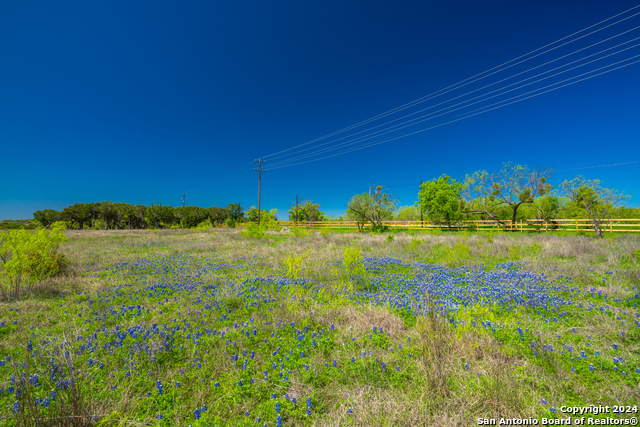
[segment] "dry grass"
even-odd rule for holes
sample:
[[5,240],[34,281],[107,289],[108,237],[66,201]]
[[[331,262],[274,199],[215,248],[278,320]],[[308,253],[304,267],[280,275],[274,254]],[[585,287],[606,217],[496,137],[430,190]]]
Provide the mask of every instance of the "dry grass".
[[[61,248],[73,263],[66,275],[37,284],[26,299],[10,304],[0,302],[0,318],[13,308],[32,313],[32,326],[51,324],[50,318],[55,311],[48,300],[82,291],[93,293],[107,283],[88,274],[87,270],[108,268],[119,262],[179,254],[189,254],[194,257],[219,257],[228,261],[242,257],[258,257],[258,268],[242,274],[257,276],[267,271],[280,275],[283,257],[309,252],[304,275],[317,281],[338,281],[335,262],[341,260],[346,247],[357,247],[367,256],[379,257],[392,255],[408,261],[423,261],[461,265],[493,264],[509,260],[526,262],[534,270],[546,272],[550,277],[571,276],[580,288],[601,290],[622,297],[630,295],[629,287],[640,284],[640,264],[629,255],[640,247],[640,236],[627,236],[598,240],[587,237],[506,233],[496,234],[443,233],[439,234],[397,233],[390,242],[385,234],[335,233],[297,237],[270,231],[264,239],[246,238],[236,229],[219,229],[214,232],[193,232],[186,230],[171,230],[152,232],[136,230],[104,231],[67,231],[70,240]],[[293,375],[287,392],[302,402],[306,393],[321,393],[326,414],[313,425],[332,426],[450,426],[469,425],[480,417],[539,417],[542,412],[541,398],[558,402],[565,401],[568,374],[550,358],[546,367],[535,363],[481,331],[457,330],[441,319],[422,317],[412,326],[385,307],[357,306],[339,301],[328,305],[311,304],[311,308],[301,308],[294,302],[280,304],[269,313],[272,319],[301,322],[303,314],[327,329],[333,323],[338,331],[332,338],[338,348],[334,353],[314,355],[313,363],[321,365],[347,356],[343,348],[350,346],[353,336],[369,335],[374,327],[382,328],[394,347],[412,338],[418,349],[410,362],[397,359],[384,348],[371,349],[371,358],[379,357],[412,367],[411,375],[404,384],[366,384],[362,378],[336,379],[321,390],[315,390]],[[600,390],[573,383],[571,390],[587,402],[599,402],[603,396],[618,401],[640,400],[640,391],[619,382],[603,384]],[[614,317],[596,314],[577,319],[576,333],[584,336],[601,337],[616,336],[620,327]],[[128,413],[136,405],[134,393],[122,389],[117,406],[122,413]],[[568,328],[552,331],[541,328],[540,343],[551,342],[555,334],[570,335]],[[628,343],[624,355],[630,359],[640,354],[640,344]],[[24,336],[4,337],[3,345],[10,347],[22,345]],[[89,401],[94,411],[108,413],[112,408],[107,403]],[[449,256],[457,259],[437,257],[445,247]],[[124,328],[135,325],[136,319],[121,323]],[[233,413],[243,414],[243,406],[239,402]],[[237,369],[222,362],[217,369]],[[200,387],[197,391],[205,401],[206,389]],[[220,277],[212,275],[204,279],[212,281]],[[635,314],[638,308],[629,308],[627,312]],[[262,313],[255,312],[252,316],[261,319]],[[135,420],[143,425],[150,420]],[[460,251],[461,246],[468,248],[468,252]],[[465,362],[472,367],[465,371]]]

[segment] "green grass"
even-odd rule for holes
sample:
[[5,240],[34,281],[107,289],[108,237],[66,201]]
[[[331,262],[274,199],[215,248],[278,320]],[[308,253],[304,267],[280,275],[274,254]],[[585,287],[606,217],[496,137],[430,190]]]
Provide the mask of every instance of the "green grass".
[[[7,425],[68,424],[81,418],[86,424],[186,425],[275,426],[280,415],[283,425],[471,425],[479,418],[562,418],[561,405],[636,405],[640,397],[638,302],[640,236],[622,236],[599,240],[586,237],[506,233],[415,233],[372,234],[335,232],[241,234],[240,230],[197,231],[68,231],[69,240],[61,250],[73,261],[70,273],[37,285],[20,302],[0,302],[0,390],[0,422]],[[550,298],[545,306],[532,308],[509,301],[480,303],[437,311],[438,295],[423,294],[422,310],[417,310],[417,298],[403,305],[375,302],[367,293],[400,294],[408,282],[463,284],[472,268],[510,280],[546,277],[539,291]],[[57,400],[42,405],[55,389]],[[525,263],[505,268],[505,262]],[[21,408],[12,413],[16,400]]]

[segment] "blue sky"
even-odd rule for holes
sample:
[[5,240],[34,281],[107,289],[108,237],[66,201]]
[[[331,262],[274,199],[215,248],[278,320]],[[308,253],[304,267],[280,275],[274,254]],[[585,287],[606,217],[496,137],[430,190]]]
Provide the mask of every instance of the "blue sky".
[[[376,146],[314,162],[269,170],[279,159],[269,155],[340,130],[454,84],[639,5],[638,0],[522,1],[274,1],[210,2],[125,1],[99,2],[4,1],[0,7],[0,142],[0,219],[31,218],[35,209],[61,209],[73,203],[107,200],[140,204],[180,205],[183,191],[189,204],[205,207],[240,203],[246,208],[257,204],[257,174],[254,159],[267,157],[262,184],[262,208],[278,208],[281,218],[296,197],[315,200],[329,215],[341,215],[350,196],[376,184],[388,185],[403,206],[414,203],[418,182],[447,174],[459,180],[478,169],[496,170],[506,161],[559,170],[640,161],[640,63],[485,113]],[[491,87],[486,92],[640,36],[640,15],[408,110],[407,114],[452,98],[573,52],[573,56]],[[554,184],[580,173],[633,196],[627,204],[636,208],[640,202],[640,163],[557,173]],[[386,135],[393,137],[446,122],[449,117],[640,54],[640,46],[493,100]],[[618,37],[578,53],[574,52],[614,35]],[[640,12],[639,8],[611,20],[607,24]],[[483,94],[481,90],[451,103]]]

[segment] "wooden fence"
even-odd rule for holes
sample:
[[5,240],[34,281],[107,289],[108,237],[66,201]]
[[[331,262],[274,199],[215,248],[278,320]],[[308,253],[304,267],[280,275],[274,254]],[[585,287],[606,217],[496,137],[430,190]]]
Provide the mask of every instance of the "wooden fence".
[[[450,228],[457,231],[502,231],[523,232],[527,231],[550,232],[556,231],[585,232],[594,232],[594,228],[590,219],[556,219],[552,220],[518,220],[513,224],[509,221],[505,221],[501,224],[493,220],[472,220],[452,222]],[[278,221],[278,227],[300,227],[316,229],[358,229],[358,223],[354,221],[328,221],[306,222]],[[603,232],[640,232],[640,219],[611,219],[601,222],[601,228]],[[393,229],[449,229],[448,224],[441,222],[419,221],[382,221],[383,225]],[[370,228],[370,222],[364,226]]]

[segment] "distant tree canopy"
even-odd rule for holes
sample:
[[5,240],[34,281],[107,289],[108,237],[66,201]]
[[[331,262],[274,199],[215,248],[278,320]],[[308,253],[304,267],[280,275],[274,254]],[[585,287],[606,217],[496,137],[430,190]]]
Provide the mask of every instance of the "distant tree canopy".
[[[195,206],[173,207],[160,204],[153,204],[149,206],[107,201],[95,203],[77,203],[58,211],[51,209],[45,209],[34,212],[34,221],[44,227],[49,227],[57,221],[64,221],[69,229],[86,229],[90,228],[107,229],[128,229],[169,228],[174,227],[189,228],[196,227],[200,224],[209,224],[222,225],[230,218],[235,223],[250,220],[246,216],[240,204],[229,204],[226,208],[218,207],[203,208]],[[262,211],[266,218],[276,220],[277,210],[273,209],[269,211]],[[12,222],[7,224],[4,228],[20,228]],[[20,226],[29,225],[29,220],[23,220]]]
[[394,217],[394,220],[403,221],[413,221],[420,220],[420,216],[418,208],[415,206],[401,206],[398,211]]
[[320,204],[316,204],[311,200],[307,200],[302,202],[300,205],[291,207],[288,212],[290,221],[306,222],[321,221],[325,220],[327,218],[324,214],[320,209]]
[[[273,209],[269,211],[260,209],[260,222],[265,223],[277,220],[277,213],[278,213],[277,209]],[[253,222],[258,222],[258,210],[254,205],[248,210],[246,211],[245,215],[248,221]]]

